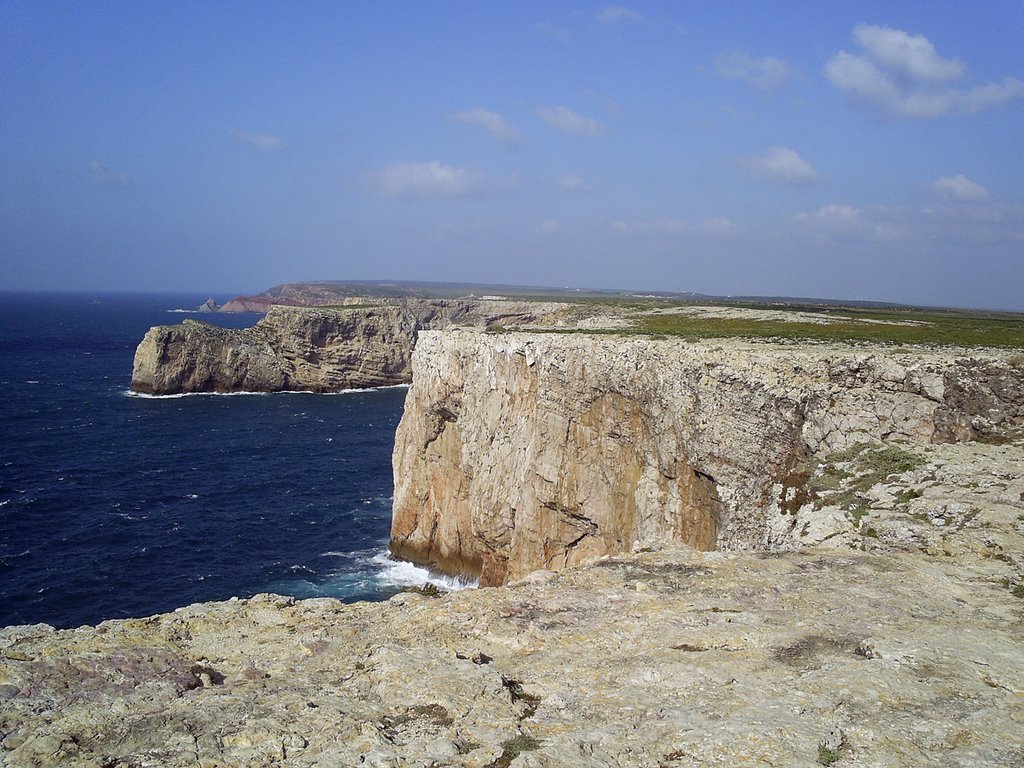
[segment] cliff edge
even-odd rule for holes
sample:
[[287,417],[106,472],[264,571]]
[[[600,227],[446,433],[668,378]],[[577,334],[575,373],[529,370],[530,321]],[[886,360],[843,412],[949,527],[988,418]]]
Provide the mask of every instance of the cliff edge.
[[561,308],[560,304],[495,300],[434,300],[373,298],[362,304],[358,299],[348,299],[348,304],[329,307],[270,306],[265,317],[250,329],[232,330],[192,320],[173,326],[151,327],[136,350],[130,388],[138,393],[163,395],[202,392],[270,392],[294,390],[324,392],[410,383],[411,352],[420,329],[445,329],[457,324],[481,326],[496,324],[522,325],[532,323]]
[[[481,585],[499,585],[539,569],[561,569],[598,557],[680,542],[698,549],[788,549],[833,538],[849,543],[864,523],[846,500],[815,492],[812,474],[846,449],[855,463],[869,445],[897,444],[907,447],[996,436],[1024,425],[1024,371],[996,353],[835,345],[678,340],[574,334],[422,333],[413,358],[412,385],[397,433],[393,460],[395,488],[391,549],[396,556],[448,572],[480,575]],[[835,460],[837,473],[855,470]]]

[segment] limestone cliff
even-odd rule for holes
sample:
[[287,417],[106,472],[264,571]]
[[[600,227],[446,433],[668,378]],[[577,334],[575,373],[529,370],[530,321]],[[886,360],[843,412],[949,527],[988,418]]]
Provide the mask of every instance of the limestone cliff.
[[264,319],[250,329],[232,330],[187,320],[180,325],[154,327],[145,335],[135,354],[131,386],[134,391],[152,394],[173,394],[185,392],[208,392],[305,390],[319,392],[403,383],[409,382],[413,329],[401,311],[393,306],[340,310],[330,310],[284,307],[273,307]]
[[0,763],[10,768],[257,766],[359,766],[669,768],[712,766],[811,766],[838,761],[838,766],[1020,766],[1024,758],[1020,737],[1024,711],[1024,655],[1020,631],[1024,536],[1024,444],[959,443],[933,446],[913,486],[933,508],[977,510],[966,528],[904,514],[901,527],[935,538],[936,554],[886,550],[867,538],[867,550],[809,548],[781,556],[773,552],[696,552],[682,546],[595,561],[558,574],[540,571],[506,589],[467,590],[434,598],[402,593],[386,603],[343,605],[331,599],[299,600],[271,595],[192,606],[164,615],[57,632],[44,625],[0,628]]
[[327,307],[270,306],[265,317],[250,329],[234,330],[188,320],[179,325],[152,327],[138,346],[134,360],[131,387],[136,392],[161,395],[195,392],[268,392],[294,390],[321,392],[409,383],[411,373],[410,356],[417,333],[424,328],[446,328],[455,325],[528,324],[558,309],[561,305],[536,302],[462,300],[374,299],[368,306],[352,298],[349,306]]
[[536,569],[561,569],[598,556],[680,541],[702,550],[787,547],[799,536],[787,496],[795,474],[807,461],[865,441],[892,440],[923,444],[987,436],[1024,423],[1024,372],[994,355],[918,350],[909,353],[845,346],[682,341],[565,334],[488,333],[422,333],[413,358],[413,382],[396,438],[394,461],[395,492],[391,547],[397,556],[452,572],[479,574],[485,586],[517,579]]

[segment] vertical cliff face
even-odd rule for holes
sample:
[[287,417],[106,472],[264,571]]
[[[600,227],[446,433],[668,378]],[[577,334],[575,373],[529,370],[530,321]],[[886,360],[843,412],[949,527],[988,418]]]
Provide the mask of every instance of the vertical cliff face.
[[780,513],[777,487],[801,461],[866,440],[899,439],[920,443],[971,438],[1024,420],[1022,373],[995,358],[963,360],[940,354],[899,355],[822,346],[806,347],[731,342],[686,344],[680,341],[556,334],[422,333],[413,356],[413,382],[396,438],[394,458],[395,494],[391,547],[397,556],[450,571],[479,575],[484,585],[502,584],[539,568],[560,569],[589,558],[677,540],[701,549],[772,546],[772,517]]
[[150,329],[136,350],[131,386],[134,391],[152,394],[173,394],[187,392],[213,392],[305,390],[317,392],[405,383],[411,378],[410,360],[415,330],[408,317],[397,307],[376,307],[333,310],[274,306],[256,326],[242,330],[225,329],[193,321]]
[[152,327],[135,351],[131,389],[148,394],[299,390],[321,392],[409,383],[411,372],[411,352],[420,329],[444,329],[453,325],[528,324],[560,309],[563,305],[509,300],[374,299],[367,305],[350,302],[350,306],[324,307],[271,306],[266,316],[250,329],[234,330],[188,320],[179,325]]

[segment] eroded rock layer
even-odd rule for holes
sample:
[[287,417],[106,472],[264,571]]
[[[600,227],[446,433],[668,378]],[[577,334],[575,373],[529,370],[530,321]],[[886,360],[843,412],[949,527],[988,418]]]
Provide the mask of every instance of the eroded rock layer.
[[1024,424],[1024,372],[996,354],[916,351],[903,353],[877,348],[667,340],[562,334],[422,333],[413,360],[413,383],[397,434],[394,458],[395,494],[391,549],[397,556],[446,571],[479,575],[483,585],[497,585],[540,569],[562,569],[590,558],[678,541],[700,549],[785,548],[799,533],[786,515],[788,479],[812,457],[822,456],[864,441],[945,442],[988,436]]
[[131,389],[136,392],[161,395],[198,392],[268,392],[294,390],[325,392],[408,383],[411,375],[410,358],[417,333],[423,328],[447,328],[454,324],[481,325],[530,323],[561,306],[535,302],[463,300],[373,299],[369,307],[352,298],[348,306],[328,307],[272,306],[254,327],[241,330],[227,329],[188,319],[180,325],[152,327],[137,348],[133,367]]
[[343,605],[331,599],[301,600],[271,596],[191,606],[166,615],[57,632],[43,625],[0,629],[0,761],[9,768],[132,766],[155,768],[271,766],[458,766],[464,768],[697,768],[710,765],[747,766],[1017,766],[1024,762],[1024,650],[1021,634],[1024,521],[1024,447],[964,443],[933,446],[920,470],[928,477],[920,499],[935,509],[975,509],[973,523],[964,527],[898,513],[890,518],[910,539],[865,539],[868,551],[818,547],[792,553],[696,552],[684,547],[598,560],[562,573],[539,572],[505,589],[468,590],[436,598],[404,593],[383,604]]

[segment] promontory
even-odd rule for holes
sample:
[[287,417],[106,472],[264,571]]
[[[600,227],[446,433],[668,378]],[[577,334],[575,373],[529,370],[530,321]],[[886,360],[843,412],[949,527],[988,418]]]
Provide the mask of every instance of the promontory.
[[194,324],[150,330],[137,352],[132,386],[142,392],[302,389],[313,391],[411,381],[394,449],[395,488],[392,547],[395,554],[441,571],[477,576],[483,588],[449,593],[403,593],[380,605],[264,595],[185,607],[170,614],[57,632],[44,624],[0,629],[0,743],[6,766],[464,766],[473,768],[583,766],[1010,766],[1024,759],[1024,318],[921,311],[614,300],[523,302],[517,298],[376,299],[338,306],[272,307],[263,321],[245,332]]

